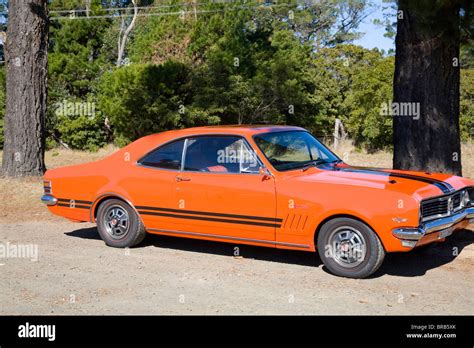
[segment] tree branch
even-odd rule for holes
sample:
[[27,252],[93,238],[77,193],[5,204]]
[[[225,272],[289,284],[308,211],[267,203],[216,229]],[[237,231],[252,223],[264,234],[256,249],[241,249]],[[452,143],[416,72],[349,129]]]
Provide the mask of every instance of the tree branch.
[[[125,47],[128,37],[133,29],[138,15],[138,11],[137,0],[132,0],[132,2],[134,6],[134,14],[131,22],[123,34],[122,38],[119,33],[119,42],[118,55],[116,65],[118,66],[122,65],[123,55],[124,55]],[[122,28],[121,31],[122,33]]]

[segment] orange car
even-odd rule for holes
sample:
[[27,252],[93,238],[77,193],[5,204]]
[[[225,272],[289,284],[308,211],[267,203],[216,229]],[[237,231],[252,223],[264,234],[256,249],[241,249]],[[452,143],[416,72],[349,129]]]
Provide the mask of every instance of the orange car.
[[166,132],[143,137],[104,159],[93,163],[48,170],[44,177],[45,195],[41,198],[51,212],[77,222],[89,221],[97,223],[99,234],[108,246],[129,247],[139,244],[148,233],[298,250],[317,251],[327,268],[336,275],[357,278],[365,277],[376,271],[383,261],[385,253],[409,251],[414,247],[441,240],[474,221],[474,181],[452,175],[354,167],[346,164],[303,128],[289,126],[221,126],[193,128]]

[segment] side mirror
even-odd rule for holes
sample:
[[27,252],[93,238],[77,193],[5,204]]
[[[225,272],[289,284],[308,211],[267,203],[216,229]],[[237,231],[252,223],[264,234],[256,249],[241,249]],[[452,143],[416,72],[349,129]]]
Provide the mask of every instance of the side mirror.
[[263,178],[263,180],[265,180],[269,179],[273,176],[269,170],[264,166],[261,166],[259,169],[259,173]]

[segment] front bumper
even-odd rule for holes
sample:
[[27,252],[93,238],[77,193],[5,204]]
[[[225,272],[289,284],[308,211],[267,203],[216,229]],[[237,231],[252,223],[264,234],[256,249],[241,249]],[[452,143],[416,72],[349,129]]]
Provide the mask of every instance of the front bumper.
[[43,195],[41,198],[42,203],[43,203],[49,206],[53,206],[57,204],[57,198],[51,195]]
[[469,223],[474,222],[474,207],[470,207],[450,216],[438,219],[421,224],[418,228],[399,228],[392,230],[392,234],[398,239],[402,240],[402,245],[408,247],[414,247],[418,245],[426,244],[449,236],[454,231],[466,227]]

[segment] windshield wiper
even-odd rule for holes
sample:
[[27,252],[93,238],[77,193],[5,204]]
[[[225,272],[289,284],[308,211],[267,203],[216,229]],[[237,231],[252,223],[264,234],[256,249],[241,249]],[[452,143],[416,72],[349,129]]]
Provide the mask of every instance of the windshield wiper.
[[321,164],[336,163],[336,164],[344,162],[340,159],[337,159],[332,161],[328,161],[321,159],[316,159],[318,160],[313,160],[305,164],[302,168],[303,171],[305,171],[314,166],[315,167]]
[[313,160],[307,163],[302,167],[302,171],[305,171],[314,166],[315,167],[323,163],[328,163],[321,159],[316,159],[318,160]]

